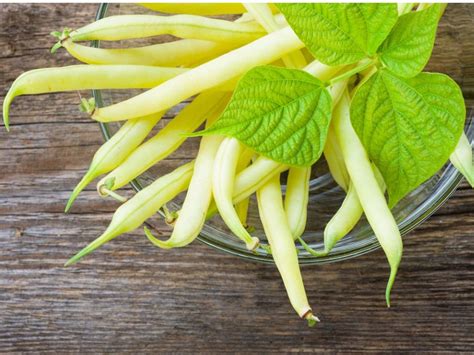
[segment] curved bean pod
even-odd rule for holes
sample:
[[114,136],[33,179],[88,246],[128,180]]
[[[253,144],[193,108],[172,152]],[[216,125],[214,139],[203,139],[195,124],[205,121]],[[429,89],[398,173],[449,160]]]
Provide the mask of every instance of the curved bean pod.
[[109,172],[118,166],[138,147],[161,118],[163,114],[161,113],[126,121],[114,135],[98,149],[93,158],[88,170],[81,180],[74,189],[66,205],[65,212],[68,212],[74,201],[80,193],[92,180],[101,175]]
[[83,45],[73,42],[70,38],[62,42],[62,46],[67,50],[69,54],[82,62],[90,64],[131,64],[157,66],[179,66],[190,67],[200,64],[209,59],[214,58],[238,46],[238,43],[220,43],[209,41],[188,39],[134,48],[96,48]]
[[[200,233],[204,224],[206,217],[206,213],[212,198],[212,171],[217,152],[223,139],[222,136],[211,135],[202,137],[198,153],[196,158],[193,175],[184,201],[175,223],[172,234],[168,240],[162,241],[154,237],[149,231],[145,230],[145,233],[151,242],[158,247],[166,249],[185,246],[192,242]],[[209,126],[220,116],[220,111],[216,111],[207,119],[207,126]]]
[[473,149],[469,140],[465,133],[463,133],[453,153],[451,154],[450,159],[451,162],[455,167],[466,179],[470,185],[474,188],[474,174],[473,153]]
[[14,81],[3,102],[3,117],[4,123],[7,129],[9,128],[9,110],[11,103],[15,97],[22,95],[51,93],[55,92],[98,89],[117,89],[150,88],[154,87],[168,80],[185,72],[188,69],[180,68],[174,68],[156,67],[137,65],[74,65],[57,68],[48,68],[32,70],[22,74]]
[[192,133],[196,129],[210,116],[218,114],[222,112],[226,105],[230,95],[229,93],[213,92],[208,92],[198,96],[189,104],[161,130],[153,137],[134,150],[119,166],[98,182],[97,187],[98,192],[101,193],[101,186],[108,185],[110,190],[115,190],[125,185],[155,164],[159,161],[165,158],[177,149],[186,139],[186,134]]
[[270,63],[290,52],[299,49],[304,46],[291,28],[287,27],[281,30],[274,32],[244,46],[236,49],[193,69],[154,88],[132,98],[116,104],[95,110],[91,118],[99,121],[106,122],[133,118],[143,116],[157,112],[163,111],[196,94],[222,84],[230,79],[238,77],[257,65]]
[[329,253],[337,242],[349,233],[356,225],[362,216],[363,210],[359,200],[359,198],[353,184],[350,181],[346,196],[341,206],[327,224],[324,230],[324,251],[320,255],[325,255]]
[[396,222],[388,206],[384,195],[378,183],[364,148],[353,128],[350,119],[350,114],[349,110],[350,102],[350,98],[346,92],[337,106],[333,117],[335,130],[344,158],[350,178],[356,191],[366,216],[379,242],[387,257],[391,270],[386,290],[386,301],[388,306],[390,306],[390,292],[394,282],[399,264],[401,259],[403,247],[401,236]]
[[292,234],[288,225],[283,205],[280,185],[279,180],[279,174],[276,174],[263,186],[257,191],[258,208],[263,227],[271,248],[273,258],[282,278],[291,304],[299,316],[313,323],[320,320],[312,313],[311,307],[308,302],[299,266],[297,252],[294,243]]
[[233,233],[243,241],[245,242],[248,250],[253,250],[258,246],[259,242],[258,238],[251,236],[242,224],[232,202],[234,186],[235,174],[241,150],[241,144],[236,138],[225,138],[218,150],[213,168],[212,185],[212,191],[216,205],[222,219]]
[[139,38],[143,38],[167,34],[182,38],[205,40],[220,42],[233,42],[246,43],[254,40],[260,37],[265,33],[262,27],[255,23],[250,22],[242,23],[193,15],[177,15],[167,16],[145,15],[118,15],[104,18],[94,22],[76,30],[69,32],[69,37],[74,41],[84,41],[95,40],[110,41]]
[[159,178],[147,187],[140,191],[129,200],[120,206],[113,215],[112,220],[105,232],[99,237],[66,262],[65,266],[72,265],[105,243],[122,234],[133,230],[140,226],[145,220],[152,216],[166,203],[171,200],[188,187],[193,172],[194,160]]

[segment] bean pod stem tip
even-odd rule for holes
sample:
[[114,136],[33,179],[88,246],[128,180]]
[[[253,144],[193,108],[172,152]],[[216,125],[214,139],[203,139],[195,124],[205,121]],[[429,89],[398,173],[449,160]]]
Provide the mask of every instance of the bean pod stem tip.
[[73,30],[69,28],[64,28],[62,32],[56,31],[51,32],[50,35],[54,37],[58,40],[52,47],[50,51],[53,55],[56,51],[62,47],[63,47],[63,42],[69,38],[70,38],[70,32]]

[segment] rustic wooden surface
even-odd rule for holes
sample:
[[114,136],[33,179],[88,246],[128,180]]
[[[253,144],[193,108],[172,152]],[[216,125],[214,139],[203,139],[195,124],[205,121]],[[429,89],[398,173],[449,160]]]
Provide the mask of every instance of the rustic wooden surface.
[[[77,112],[77,94],[19,98],[13,106],[11,134],[0,129],[0,351],[111,352],[285,352],[308,351],[341,352],[420,351],[441,352],[474,351],[474,255],[473,250],[474,212],[474,192],[464,184],[436,214],[405,239],[404,257],[393,294],[391,310],[385,307],[383,294],[388,271],[383,253],[379,251],[348,261],[316,267],[306,267],[303,271],[309,296],[323,322],[311,330],[293,314],[275,268],[271,266],[251,263],[218,252],[198,243],[185,250],[163,251],[153,248],[139,232],[123,236],[74,267],[66,269],[61,266],[70,255],[102,232],[110,218],[116,203],[97,199],[92,186],[79,198],[72,213],[66,215],[62,212],[69,193],[84,171],[93,153],[102,141],[97,125]],[[0,100],[4,97],[8,85],[24,70],[71,63],[62,50],[54,57],[47,53],[52,42],[48,32],[66,27],[76,27],[91,20],[97,5],[0,4]]]

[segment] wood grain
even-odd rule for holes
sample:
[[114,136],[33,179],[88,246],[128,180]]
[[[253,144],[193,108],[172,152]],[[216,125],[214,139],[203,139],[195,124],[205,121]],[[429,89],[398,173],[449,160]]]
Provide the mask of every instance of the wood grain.
[[[474,225],[474,193],[465,183],[435,215],[405,238],[404,257],[393,293],[391,310],[385,307],[383,295],[388,272],[384,255],[380,250],[349,261],[314,267],[305,267],[303,271],[309,296],[323,322],[311,330],[293,314],[274,266],[251,263],[218,252],[198,243],[183,250],[162,251],[151,247],[140,231],[123,236],[98,251],[75,267],[66,269],[61,266],[69,256],[103,231],[117,204],[98,199],[91,187],[80,197],[72,214],[62,214],[65,202],[102,140],[97,125],[78,112],[76,94],[57,95],[19,98],[12,107],[12,127],[10,135],[0,129],[0,352],[171,352],[258,352],[449,352],[474,351],[474,254],[472,244]],[[0,4],[0,99],[16,76],[28,69],[73,63],[61,50],[53,57],[47,52],[52,42],[48,32],[66,27],[77,27],[92,20],[97,4]],[[472,7],[447,11],[471,11]]]

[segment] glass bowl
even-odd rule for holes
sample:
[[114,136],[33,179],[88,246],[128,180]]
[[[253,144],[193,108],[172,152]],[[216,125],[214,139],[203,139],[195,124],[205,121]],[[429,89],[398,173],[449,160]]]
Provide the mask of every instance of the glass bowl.
[[[465,129],[470,140],[474,138],[474,129],[472,103],[474,88],[474,47],[471,42],[474,37],[473,15],[474,4],[450,4],[441,21],[433,54],[426,70],[445,73],[449,75],[461,85],[466,101],[468,116]],[[449,162],[433,177],[407,196],[392,210],[403,236],[421,223],[440,207],[455,190],[463,178]],[[313,168],[310,192],[307,228],[302,238],[314,249],[323,249],[323,228],[337,210],[345,197],[345,193],[336,184],[329,173],[326,163],[322,157]],[[332,262],[358,256],[379,248],[379,244],[366,220],[362,218],[353,231],[340,241],[326,257],[315,257],[309,254],[298,244],[300,264],[312,264]],[[273,263],[272,257],[260,248],[257,253],[248,252],[245,247],[225,226],[217,215],[206,223],[198,240],[218,250],[250,260],[269,263]],[[199,144],[199,138],[190,138],[177,151],[132,182],[132,187],[138,191],[152,182],[158,177],[172,170],[181,164],[194,158]],[[98,19],[111,15],[128,14],[143,14],[152,12],[136,5],[126,4],[101,4],[97,14]],[[98,106],[115,103],[137,94],[141,90],[114,91],[93,91]],[[137,46],[174,40],[173,36],[161,36],[149,39],[103,43],[104,47]],[[266,241],[258,216],[256,203],[254,195],[250,203],[248,223],[256,229],[253,234]],[[105,139],[109,139],[120,126],[117,122],[113,124],[99,124]],[[187,103],[183,103],[172,108],[158,124],[156,130],[161,128]],[[167,206],[177,211],[184,198],[183,193]],[[152,224],[165,223],[157,218]],[[283,192],[285,178],[282,173]]]

